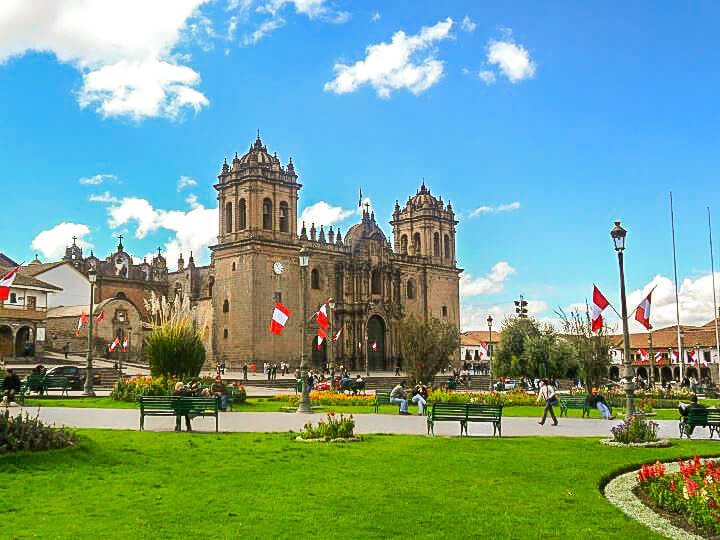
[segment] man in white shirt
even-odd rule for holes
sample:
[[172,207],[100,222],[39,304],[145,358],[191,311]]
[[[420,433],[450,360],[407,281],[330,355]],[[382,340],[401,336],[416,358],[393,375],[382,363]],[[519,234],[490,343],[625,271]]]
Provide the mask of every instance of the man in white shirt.
[[540,388],[536,402],[540,402],[541,400],[545,400],[545,406],[542,418],[539,424],[544,425],[548,412],[552,418],[554,427],[558,425],[558,420],[554,413],[553,406],[558,405],[555,388],[549,384],[547,379],[543,379],[540,383]]

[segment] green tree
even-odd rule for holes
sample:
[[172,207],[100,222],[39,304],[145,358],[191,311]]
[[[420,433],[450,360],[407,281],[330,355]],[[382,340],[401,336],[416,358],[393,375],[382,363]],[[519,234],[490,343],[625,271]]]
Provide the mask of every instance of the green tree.
[[432,318],[426,321],[419,320],[411,315],[400,322],[400,342],[402,355],[405,362],[409,380],[413,384],[419,382],[430,382],[438,371],[447,364],[452,355],[458,350],[460,334],[457,326]]
[[527,358],[524,354],[526,338],[540,335],[539,323],[534,318],[519,318],[508,318],[503,321],[498,346],[493,352],[493,375],[518,376],[532,373],[527,364]]
[[185,378],[198,377],[205,360],[205,351],[203,339],[206,326],[198,319],[196,310],[190,307],[189,298],[177,296],[174,301],[168,301],[166,297],[156,297],[153,292],[150,300],[145,302],[146,308],[151,315],[154,326],[145,343],[144,352],[147,359],[153,376],[163,375],[168,377]]
[[610,350],[612,343],[606,326],[602,327],[599,332],[594,333],[591,328],[591,322],[587,305],[584,313],[576,309],[567,313],[559,307],[556,312],[562,321],[564,335],[573,348],[579,365],[579,376],[584,382],[587,388],[598,386],[607,376],[611,359]]

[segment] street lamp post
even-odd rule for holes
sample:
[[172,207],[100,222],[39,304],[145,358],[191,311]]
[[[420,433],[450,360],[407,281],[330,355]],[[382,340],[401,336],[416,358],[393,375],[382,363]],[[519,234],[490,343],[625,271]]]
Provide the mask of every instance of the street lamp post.
[[329,320],[329,335],[326,341],[326,349],[329,357],[328,360],[331,379],[334,383],[335,365],[334,343],[332,340],[334,337],[333,323],[334,325],[334,311],[336,304],[334,299],[330,298],[328,301],[329,314],[328,312]]
[[309,265],[309,251],[303,246],[299,252],[299,260],[301,283],[301,345],[300,349],[301,363],[300,367],[302,387],[302,393],[297,412],[302,413],[311,413],[312,409],[309,398],[308,379],[307,359],[305,351],[305,345],[306,337],[305,333],[307,296],[306,285],[306,279],[307,269]]
[[492,390],[493,378],[493,372],[492,351],[493,347],[492,346],[492,327],[493,319],[491,315],[488,315],[487,321],[489,332],[488,349],[489,363],[490,385]]
[[93,385],[93,361],[92,357],[93,349],[93,328],[94,316],[93,312],[94,308],[94,288],[97,276],[95,268],[91,267],[88,271],[88,278],[90,285],[90,299],[88,323],[88,348],[86,364],[86,375],[83,396],[95,396]]
[[648,332],[648,350],[650,367],[650,371],[648,377],[648,386],[652,392],[653,386],[653,381],[655,364],[654,360],[653,345],[652,334],[650,329]]
[[633,380],[632,358],[630,354],[629,331],[627,317],[627,306],[625,285],[623,252],[625,248],[625,239],[627,231],[621,227],[620,221],[616,221],[615,226],[611,231],[611,236],[613,240],[615,249],[618,255],[618,259],[620,279],[621,307],[621,314],[623,329],[623,339],[624,343],[623,358],[624,369],[623,376],[625,380],[624,387],[627,399],[626,410],[626,418],[632,417],[635,413],[634,394],[635,386]]

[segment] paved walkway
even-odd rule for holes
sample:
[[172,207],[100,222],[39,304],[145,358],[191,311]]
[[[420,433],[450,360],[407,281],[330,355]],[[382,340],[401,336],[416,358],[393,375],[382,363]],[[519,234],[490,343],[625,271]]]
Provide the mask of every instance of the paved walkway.
[[[50,407],[40,407],[38,416],[45,422],[80,428],[128,429],[137,430],[139,426],[139,411],[135,409],[105,409]],[[502,423],[504,436],[609,436],[611,426],[618,424],[618,420],[608,421],[597,419],[563,418],[557,427],[547,423],[543,426],[538,425],[537,418],[519,417],[504,417]],[[277,413],[229,412],[220,414],[219,425],[222,432],[276,432],[299,431],[308,420],[315,422],[325,414],[300,415],[296,413]],[[354,414],[357,433],[426,434],[426,417],[379,414]],[[145,420],[146,430],[168,431],[174,428],[174,419],[166,417],[150,417]],[[678,422],[674,420],[659,420],[660,427],[659,436],[666,438],[679,438]],[[459,427],[457,423],[443,422],[436,424],[436,435],[459,435]],[[195,418],[192,425],[198,431],[214,431],[214,418]],[[489,424],[470,424],[469,435],[490,436],[493,430]],[[697,429],[694,438],[698,439],[707,438],[707,430]],[[28,413],[35,414],[38,409],[27,406]]]

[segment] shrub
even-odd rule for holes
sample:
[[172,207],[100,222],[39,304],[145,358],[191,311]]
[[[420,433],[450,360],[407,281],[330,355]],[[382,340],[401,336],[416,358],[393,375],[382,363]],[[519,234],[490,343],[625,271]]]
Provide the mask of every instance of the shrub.
[[720,466],[717,461],[707,459],[704,463],[697,456],[686,462],[679,460],[680,471],[672,474],[666,474],[666,467],[658,461],[653,465],[643,465],[637,473],[640,489],[659,507],[681,515],[691,524],[712,537],[720,532]]
[[32,418],[27,414],[18,413],[16,417],[10,416],[9,411],[5,410],[0,416],[0,454],[24,450],[29,451],[37,451],[64,448],[76,444],[76,437],[74,433],[64,428],[56,428],[45,425],[36,417]]
[[197,377],[205,360],[205,351],[203,340],[206,326],[197,318],[197,310],[190,307],[189,297],[176,296],[174,301],[170,302],[164,297],[157,298],[152,292],[150,300],[145,302],[147,310],[151,313],[154,327],[150,334],[146,339],[144,351],[153,376],[171,376],[179,378]]
[[247,393],[246,389],[242,384],[238,383],[233,383],[235,394],[235,403],[242,403],[246,402],[247,398]]
[[170,395],[178,379],[162,376],[158,377],[144,376],[137,376],[126,379],[118,379],[113,388],[111,395],[113,399],[120,401],[139,402],[141,396],[157,396]]
[[657,441],[657,431],[659,426],[656,422],[650,421],[638,416],[634,416],[611,429],[613,441],[624,444],[650,442]]
[[352,415],[348,416],[340,415],[336,416],[334,412],[330,411],[325,419],[319,421],[316,427],[311,422],[307,422],[299,436],[304,439],[318,439],[329,440],[341,438],[347,439],[354,438],[354,431],[355,423]]
[[[315,404],[327,406],[338,405],[370,405],[374,403],[375,395],[356,395],[330,391],[314,391],[309,392],[310,401]],[[293,405],[298,403],[300,396],[299,394],[277,394],[270,399],[277,401],[286,401]]]

